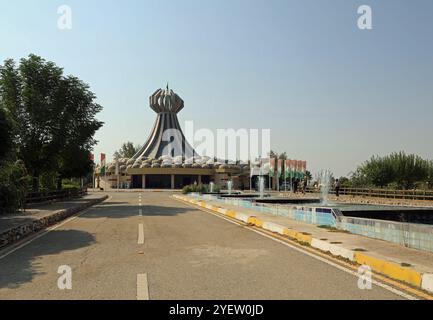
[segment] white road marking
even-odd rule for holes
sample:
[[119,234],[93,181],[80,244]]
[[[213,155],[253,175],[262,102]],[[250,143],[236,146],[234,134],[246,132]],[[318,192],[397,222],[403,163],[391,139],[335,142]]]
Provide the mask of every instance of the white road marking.
[[[4,258],[14,252],[26,246],[36,240],[42,237],[52,231],[70,222],[83,215],[89,211],[98,207],[98,205],[94,205],[96,206],[90,207],[79,213],[53,226],[47,228],[39,234],[38,233],[25,242],[15,247],[4,254],[0,256],[0,260]],[[109,196],[106,200],[102,201],[104,202],[112,199],[112,196]]]
[[137,274],[137,300],[149,300],[149,294],[148,283],[147,274],[145,273],[143,274]]
[[144,244],[144,231],[143,224],[139,224],[138,229],[138,239],[137,243],[140,244]]
[[[231,223],[242,226],[246,229],[256,233],[262,236],[272,240],[289,247],[294,250],[307,255],[315,259],[325,263],[334,267],[340,270],[350,274],[358,278],[358,273],[342,266],[329,260],[297,247],[286,242],[278,239],[266,234],[248,227],[243,224],[236,222],[225,217],[223,217],[209,210],[204,210],[201,208],[196,208],[200,210],[205,211],[217,217],[225,220]],[[382,288],[402,297],[409,300],[420,300],[413,296],[394,288],[390,286],[372,279],[372,283]]]

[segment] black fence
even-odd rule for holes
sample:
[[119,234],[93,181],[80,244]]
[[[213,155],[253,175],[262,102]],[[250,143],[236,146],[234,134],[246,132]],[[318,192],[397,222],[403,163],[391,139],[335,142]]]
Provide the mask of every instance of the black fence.
[[[400,190],[384,189],[362,188],[340,188],[340,195],[364,196],[365,197],[376,197],[396,199],[421,200],[433,200],[433,190]],[[310,188],[306,191],[311,192],[319,192],[318,189]],[[335,189],[331,189],[329,193],[331,194],[335,194]]]
[[59,201],[67,199],[79,197],[83,196],[87,194],[87,188],[75,189],[69,189],[57,191],[43,192],[32,192],[27,194],[26,199],[26,204],[32,204],[43,203],[53,201]]

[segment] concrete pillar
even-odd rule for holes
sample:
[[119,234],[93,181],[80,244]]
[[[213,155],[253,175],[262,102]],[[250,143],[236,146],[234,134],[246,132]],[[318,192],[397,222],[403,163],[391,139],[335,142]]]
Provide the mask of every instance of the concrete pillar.
[[146,176],[144,173],[142,176],[142,189],[146,189]]
[[171,189],[175,189],[175,176],[173,173],[171,176]]
[[201,184],[201,180],[202,176],[200,175],[198,175],[198,184]]

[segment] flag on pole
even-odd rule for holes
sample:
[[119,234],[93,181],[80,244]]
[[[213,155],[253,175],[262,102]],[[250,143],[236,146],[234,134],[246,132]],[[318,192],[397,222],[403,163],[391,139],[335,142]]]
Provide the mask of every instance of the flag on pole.
[[293,179],[294,167],[294,163],[293,161],[295,160],[289,160],[289,178],[292,179]]
[[303,165],[303,161],[301,160],[298,161],[299,178],[299,179],[303,179],[304,174]]
[[283,159],[278,159],[278,165],[277,167],[278,177],[281,177],[283,173]]
[[100,173],[101,175],[105,175],[106,171],[106,154],[102,153],[101,152],[100,158],[101,164]]
[[270,161],[269,168],[269,177],[273,177],[275,173],[275,158],[270,158],[269,161]]
[[290,172],[291,161],[292,160],[289,159],[285,160],[285,164],[284,177],[286,179],[290,177],[291,171]]
[[298,179],[302,179],[303,177],[302,166],[303,168],[303,161],[299,160],[297,162],[297,171]]

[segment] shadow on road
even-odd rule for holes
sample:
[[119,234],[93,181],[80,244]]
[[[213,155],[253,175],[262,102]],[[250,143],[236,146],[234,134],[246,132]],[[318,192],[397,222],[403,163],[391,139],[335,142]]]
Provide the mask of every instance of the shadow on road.
[[140,209],[142,210],[142,216],[173,216],[189,212],[194,209],[190,208],[175,207],[165,206],[149,205],[143,204],[142,206],[134,205],[125,205],[121,202],[105,202],[104,204],[98,205],[98,210],[92,210],[81,216],[80,218],[110,218],[117,219],[128,218],[132,216],[138,216]]
[[[54,230],[30,244],[11,254],[0,260],[0,288],[16,288],[25,283],[30,282],[37,275],[45,274],[49,272],[54,274],[57,278],[57,270],[58,266],[53,265],[51,270],[45,270],[41,269],[38,260],[44,256],[55,255],[60,253],[85,247],[95,243],[94,236],[86,232],[75,230]],[[61,263],[67,265],[68,260]],[[56,285],[55,281],[52,285]]]

